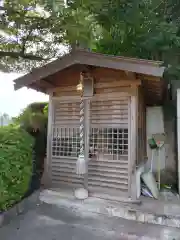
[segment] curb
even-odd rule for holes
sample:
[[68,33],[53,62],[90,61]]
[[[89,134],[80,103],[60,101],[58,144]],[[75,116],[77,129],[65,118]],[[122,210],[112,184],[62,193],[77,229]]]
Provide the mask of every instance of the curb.
[[40,198],[41,202],[44,202],[48,204],[54,204],[58,206],[66,208],[71,209],[71,210],[81,214],[90,213],[100,214],[105,215],[111,217],[115,217],[122,218],[127,220],[131,220],[143,223],[148,223],[156,225],[166,226],[169,227],[180,228],[180,216],[174,216],[170,214],[160,214],[151,212],[144,210],[136,209],[136,207],[134,207],[118,203],[113,203],[108,201],[104,201],[96,198],[88,198],[87,200],[81,201],[77,200],[73,197],[64,196],[56,192],[45,191],[45,193],[41,192]]
[[180,217],[178,216],[166,215],[168,214],[161,215],[144,211],[142,211],[130,208],[123,208],[119,207],[117,208],[111,207],[107,207],[100,211],[104,213],[103,214],[107,215],[111,217],[116,217],[123,218],[128,220],[132,220],[143,223],[147,223],[164,226],[171,227],[180,228]]
[[5,212],[1,213],[0,214],[0,228],[7,224],[16,217],[21,214],[23,214],[34,207],[35,206],[39,203],[40,203],[39,198],[40,194],[40,190],[37,190],[28,197],[22,200],[22,201],[15,205],[11,208]]

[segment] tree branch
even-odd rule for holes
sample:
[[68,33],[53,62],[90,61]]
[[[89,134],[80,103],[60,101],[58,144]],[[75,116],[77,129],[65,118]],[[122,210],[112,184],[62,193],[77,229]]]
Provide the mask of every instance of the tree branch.
[[10,52],[0,51],[0,58],[5,57],[10,57],[16,59],[21,58],[19,57],[26,59],[39,61],[48,60],[43,58],[42,57],[31,54],[25,54],[21,52]]
[[28,35],[24,38],[22,40],[23,44],[22,45],[22,54],[25,54],[25,50],[26,44],[33,30],[32,25],[28,33]]
[[9,7],[11,8],[6,8],[2,6],[0,6],[0,11],[4,11],[9,15],[16,14],[24,18],[25,19],[34,19],[43,21],[44,20],[49,19],[44,17],[38,16],[26,16],[26,13],[28,13],[28,10],[19,11],[14,9],[15,8]]

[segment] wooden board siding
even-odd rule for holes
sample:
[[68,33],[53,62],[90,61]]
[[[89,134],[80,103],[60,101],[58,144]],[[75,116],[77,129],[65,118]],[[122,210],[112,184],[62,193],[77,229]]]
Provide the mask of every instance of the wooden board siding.
[[77,158],[70,158],[52,157],[52,186],[54,187],[62,185],[70,186],[71,187],[75,186],[77,187],[82,185],[83,183],[83,177],[80,177],[76,175],[76,164]]
[[[129,77],[122,71],[115,70],[111,69],[101,68],[95,68],[91,70],[91,75],[94,79],[94,83],[95,93],[96,94],[104,93],[109,91],[112,92],[128,92],[132,91],[131,87],[134,86],[138,85],[142,82],[141,81],[137,79],[129,79]],[[54,92],[54,96],[79,96],[80,94],[77,90],[77,86],[79,82],[80,78],[80,70],[74,66],[75,67],[65,69],[59,73],[55,74],[53,83],[55,87],[50,89],[50,91]],[[111,86],[110,88],[108,87]]]
[[[94,95],[90,101],[90,147],[92,142],[92,135],[96,136],[96,143],[98,151],[98,154],[93,153],[89,161],[88,184],[89,190],[93,193],[98,189],[102,192],[111,194],[112,190],[116,195],[127,194],[129,189],[130,171],[131,164],[129,164],[130,158],[130,96],[135,93],[135,89],[140,85],[141,81],[137,79],[129,80],[124,73],[117,71],[98,69],[93,69],[94,83]],[[74,130],[77,134],[79,127],[79,106],[80,94],[76,89],[78,82],[78,78],[76,74],[72,72],[71,79],[69,78],[62,81],[59,87],[54,89],[54,96],[57,97],[54,113],[54,124],[53,137],[57,136],[57,132],[64,140],[67,135],[71,138]],[[77,186],[84,183],[84,179],[77,176],[75,170],[78,149],[74,150],[71,149],[72,155],[70,152],[68,156],[53,154],[52,159],[52,180],[53,184],[58,185]],[[104,132],[105,136],[103,137],[97,134],[97,129]],[[76,100],[67,99],[74,96]],[[115,142],[113,140],[117,138],[120,139]],[[107,136],[109,133],[111,137]],[[74,80],[72,76],[75,76]]]
[[[79,68],[75,65],[70,68],[67,68],[58,73],[57,73],[53,76],[53,80],[54,88],[51,88],[50,91],[52,91],[56,97],[69,96],[80,96],[80,94],[77,90],[77,85],[79,84],[80,76],[80,72]],[[51,80],[49,76],[49,81]]]
[[69,102],[65,101],[63,102],[56,102],[55,104],[54,117],[55,121],[54,124],[61,127],[67,126],[72,127],[79,127],[80,108],[79,103],[80,105],[80,101]]
[[158,81],[156,80],[149,80],[148,78],[143,80],[142,79],[142,83],[144,94],[144,100],[147,106],[162,105],[164,100],[166,89],[167,91],[167,85],[165,81],[163,80]]
[[111,127],[115,127],[128,128],[128,100],[129,100],[128,96],[126,97],[122,97],[120,96],[116,98],[118,99],[111,99],[109,95],[109,98],[101,100],[101,99],[95,100],[97,99],[92,99],[90,113],[91,125],[95,127],[97,124],[99,127],[104,126]]
[[56,101],[54,107],[54,122],[52,128],[52,157],[51,170],[52,186],[64,185],[71,186],[80,186],[83,182],[83,178],[76,175],[76,166],[77,156],[79,151],[79,147],[78,143],[79,139],[79,114],[80,110],[79,108],[80,102],[76,101],[72,102],[68,101],[59,102],[61,101]]
[[125,72],[124,71],[107,68],[97,67],[93,69],[92,72],[93,77],[100,82],[105,82],[118,81],[127,80],[129,79]]
[[[99,133],[94,133],[96,136],[97,153],[93,155],[89,162],[88,175],[88,186],[91,193],[98,191],[111,194],[120,195],[128,192],[129,176],[129,163],[128,165],[129,154],[128,143],[129,139],[128,135],[129,127],[129,110],[131,86],[130,82],[112,80],[109,82],[107,77],[97,79],[97,75],[96,74],[95,89],[95,96],[91,99],[90,110],[90,125],[91,129],[90,146],[92,145],[93,131],[97,131],[98,128]],[[127,149],[115,149],[117,147],[125,140]],[[116,144],[114,141],[115,136],[124,136],[118,139]],[[113,140],[111,139],[110,135],[112,136],[114,133]],[[106,135],[110,134],[109,137]]]

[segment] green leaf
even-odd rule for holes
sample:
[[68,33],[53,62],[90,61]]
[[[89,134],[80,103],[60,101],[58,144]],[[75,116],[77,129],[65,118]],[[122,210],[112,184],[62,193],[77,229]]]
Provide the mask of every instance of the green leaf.
[[26,131],[16,126],[9,125],[11,126],[0,127],[0,146],[1,144],[0,153],[0,211],[4,211],[22,198],[28,189],[31,176],[32,172],[32,148],[34,141],[33,137],[29,135]]

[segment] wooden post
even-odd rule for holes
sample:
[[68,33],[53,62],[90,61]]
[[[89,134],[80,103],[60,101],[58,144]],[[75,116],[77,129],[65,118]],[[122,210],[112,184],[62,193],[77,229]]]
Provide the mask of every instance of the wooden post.
[[83,91],[84,109],[84,155],[86,163],[86,167],[87,171],[85,175],[84,173],[84,185],[85,189],[88,189],[88,171],[89,153],[89,144],[90,126],[90,101],[93,95],[94,91],[94,81],[89,72],[85,73],[83,73],[84,93]]
[[48,121],[47,138],[47,155],[45,163],[45,170],[44,168],[45,174],[45,185],[48,187],[50,187],[52,183],[51,176],[52,168],[51,170],[52,153],[52,128],[54,120],[54,101],[52,99],[52,95],[49,96],[48,113]]
[[137,153],[137,117],[138,111],[137,94],[137,90],[136,92],[135,90],[134,95],[131,96],[131,104],[130,109],[131,107],[130,116],[131,118],[130,123],[131,121],[130,128],[130,151],[129,168],[129,180],[130,178],[129,189],[130,197],[134,200],[136,200],[136,171]]
[[177,145],[178,155],[177,153],[178,157],[178,190],[180,195],[180,89],[177,89]]

